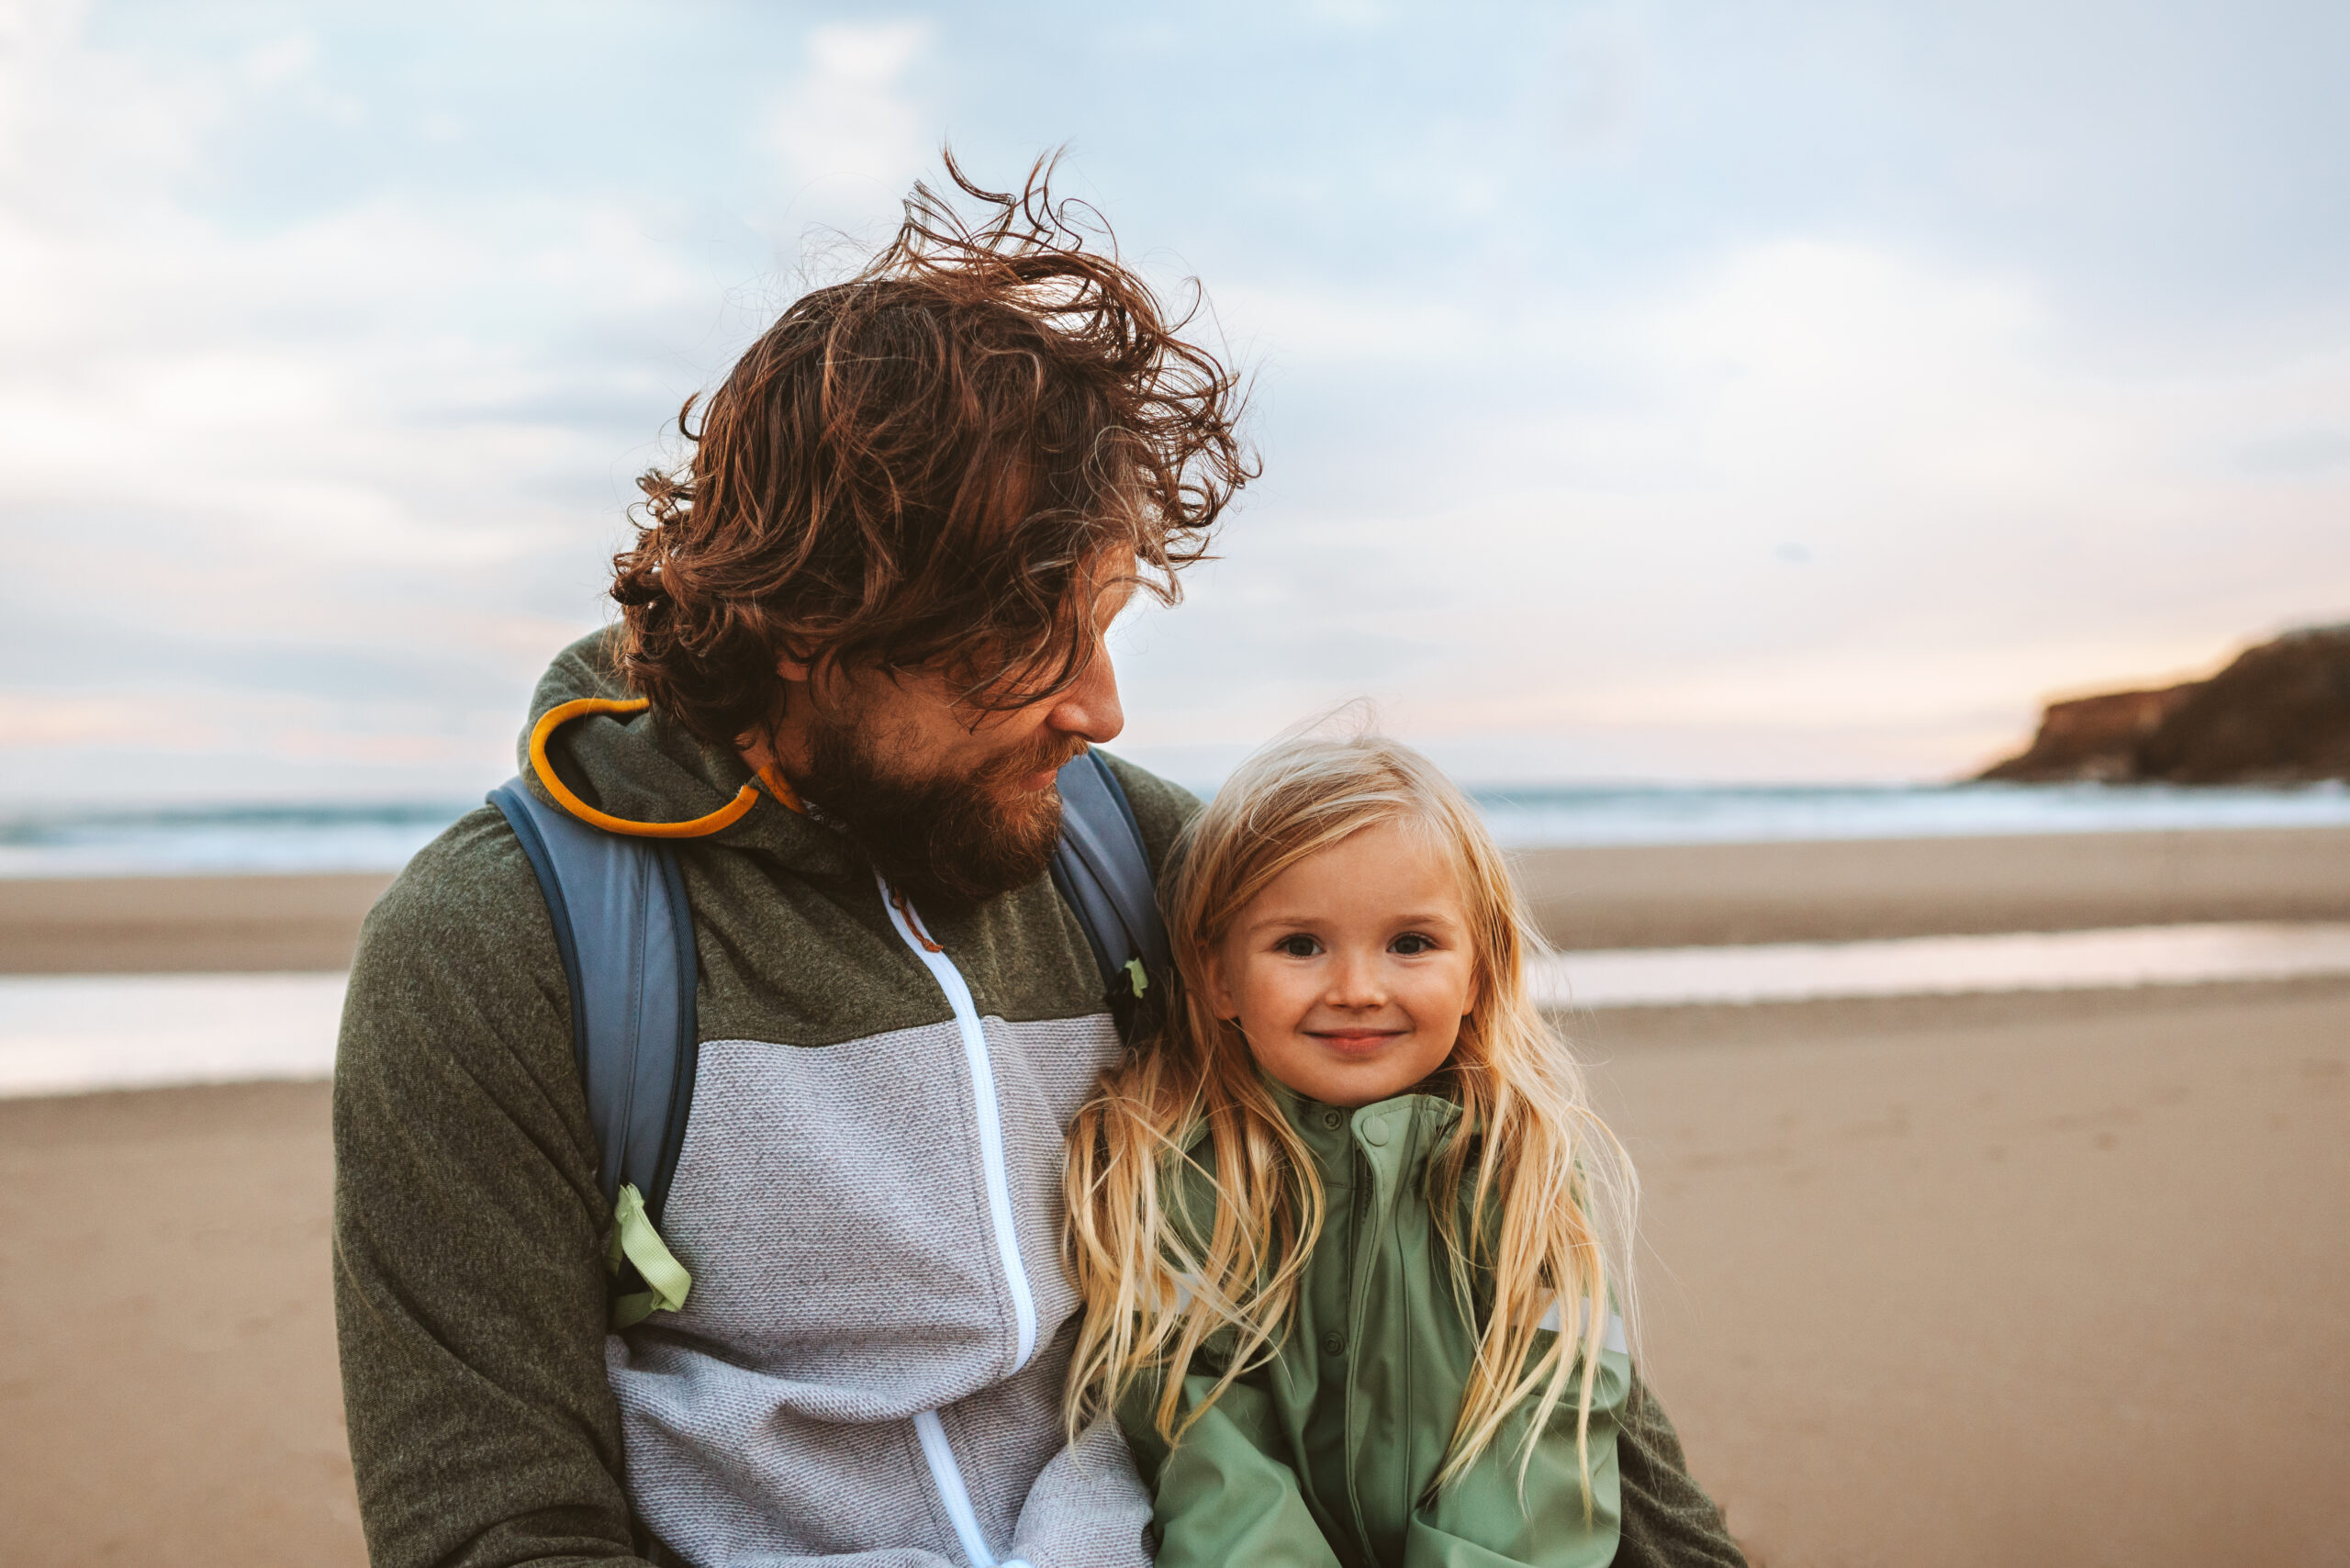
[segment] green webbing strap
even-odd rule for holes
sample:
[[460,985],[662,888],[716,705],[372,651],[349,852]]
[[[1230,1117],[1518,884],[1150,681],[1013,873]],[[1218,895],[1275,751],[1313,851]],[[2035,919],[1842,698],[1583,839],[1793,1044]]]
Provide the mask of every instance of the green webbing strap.
[[1142,960],[1138,958],[1129,959],[1123,968],[1128,980],[1132,995],[1137,999],[1144,995],[1147,983],[1147,974]]
[[615,1330],[633,1327],[656,1310],[675,1312],[683,1306],[691,1284],[689,1272],[676,1260],[647,1216],[642,1196],[633,1184],[621,1185],[615,1204],[615,1229],[607,1268],[616,1275],[624,1260],[632,1264],[650,1289],[617,1298],[611,1305],[611,1326]]

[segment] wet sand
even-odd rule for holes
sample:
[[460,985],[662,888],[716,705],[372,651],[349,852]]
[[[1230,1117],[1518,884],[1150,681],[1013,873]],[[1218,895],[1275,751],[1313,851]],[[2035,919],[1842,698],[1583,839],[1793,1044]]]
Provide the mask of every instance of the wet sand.
[[1838,842],[1564,848],[1521,852],[1518,873],[1539,923],[1555,944],[1567,948],[1643,947],[1854,939],[2250,920],[2332,920],[2350,917],[2350,828],[2307,828],[2121,833]]
[[0,973],[54,973],[334,970],[349,969],[363,916],[391,880],[389,873],[96,878],[74,879],[0,879]]
[[[2350,828],[2173,832],[1780,844],[1561,848],[1522,852],[1516,860],[1539,924],[1555,943],[1568,948],[1639,947],[2087,928],[2191,922],[2350,919]],[[337,970],[348,967],[362,917],[390,878],[381,874],[0,880],[0,973]]]
[[[1765,1565],[2330,1563],[2350,1560],[2350,981],[2164,991],[1611,1012],[1577,1025],[1606,1103],[1647,1180],[1644,1361],[1684,1430],[1695,1465]],[[327,1091],[293,1084],[0,1103],[0,1173],[16,1208],[0,1246],[20,1304],[0,1365],[0,1564],[357,1564],[363,1561],[341,1438],[329,1290]]]

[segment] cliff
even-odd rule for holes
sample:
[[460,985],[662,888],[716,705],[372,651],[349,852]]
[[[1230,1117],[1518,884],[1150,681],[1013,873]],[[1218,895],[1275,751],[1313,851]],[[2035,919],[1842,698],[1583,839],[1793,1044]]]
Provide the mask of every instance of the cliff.
[[2119,782],[2140,778],[2140,749],[2200,682],[2161,689],[2111,693],[2047,704],[2036,737],[2027,750],[1991,767],[1978,777],[1986,780]]
[[2350,778],[2350,623],[2296,631],[2247,650],[2210,678],[2162,689],[2110,693],[2049,704],[2031,747],[1979,774],[1984,780],[2212,783],[2287,783]]

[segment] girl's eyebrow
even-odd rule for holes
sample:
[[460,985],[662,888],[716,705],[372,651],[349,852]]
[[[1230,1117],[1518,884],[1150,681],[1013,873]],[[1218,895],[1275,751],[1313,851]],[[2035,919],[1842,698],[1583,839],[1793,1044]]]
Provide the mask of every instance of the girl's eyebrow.
[[[1248,934],[1272,927],[1311,925],[1335,917],[1323,913],[1277,913],[1249,922],[1240,929]],[[1421,925],[1465,925],[1465,918],[1462,914],[1437,909],[1424,911],[1407,913],[1390,917],[1388,924],[1398,926]]]
[[1254,931],[1278,925],[1293,925],[1312,924],[1327,916],[1316,914],[1279,913],[1256,918],[1241,928],[1246,931]]
[[1461,924],[1460,918],[1436,909],[1421,912],[1408,913],[1393,917],[1391,924],[1398,925],[1423,924]]

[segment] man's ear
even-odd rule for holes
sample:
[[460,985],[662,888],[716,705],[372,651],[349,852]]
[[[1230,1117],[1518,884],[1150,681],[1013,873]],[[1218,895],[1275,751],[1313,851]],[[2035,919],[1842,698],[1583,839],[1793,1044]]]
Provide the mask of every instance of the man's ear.
[[800,684],[808,683],[815,662],[812,651],[787,643],[778,650],[775,667],[779,678],[788,682]]

